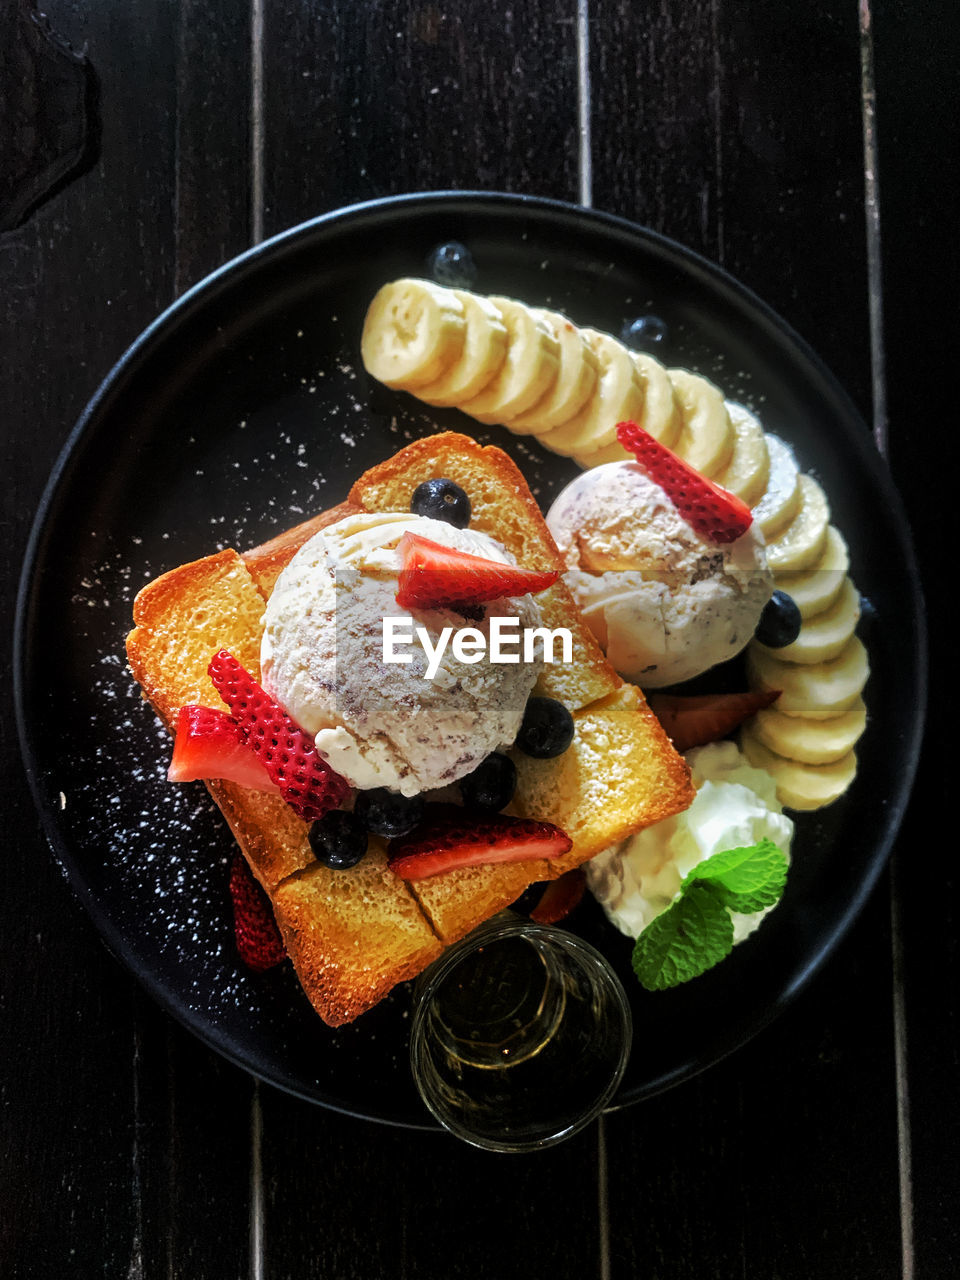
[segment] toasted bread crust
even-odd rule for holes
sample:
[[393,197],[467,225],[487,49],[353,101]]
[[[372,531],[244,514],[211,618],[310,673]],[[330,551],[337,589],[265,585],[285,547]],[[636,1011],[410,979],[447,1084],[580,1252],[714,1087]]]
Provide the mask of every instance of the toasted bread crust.
[[251,869],[269,896],[284,879],[306,868],[316,860],[309,844],[307,825],[277,794],[253,791],[224,780],[208,780],[205,785],[224,816]]
[[[357,898],[357,875],[328,872],[318,864],[309,845],[307,825],[277,795],[253,791],[223,780],[210,780],[206,786],[223,813],[251,869],[268,894],[305,992],[326,1022],[336,1026],[355,1017],[439,952],[440,944],[406,884],[382,865],[373,881],[374,889],[364,899],[359,924],[377,939],[361,957],[355,933],[343,927]],[[259,652],[265,598],[241,557],[230,549],[170,571],[143,588],[134,602],[135,628],[127,638],[128,662],[146,697],[168,728],[174,732],[179,708],[189,703],[224,706],[206,672],[211,656],[221,647],[229,649],[257,679],[259,675]],[[280,895],[281,886],[309,872],[315,879],[321,870],[328,878],[326,896],[309,895],[315,919],[307,928],[304,912],[305,889]],[[276,564],[277,547],[258,559],[271,574]],[[370,974],[371,955],[380,957],[377,974]]]
[[475,927],[478,903],[489,916],[511,903],[530,883],[555,878],[644,827],[683,810],[692,802],[694,792],[687,765],[675,751],[638,689],[625,684],[619,691],[573,714],[576,730],[572,746],[560,756],[549,760],[533,759],[515,748],[510,752],[518,771],[517,789],[510,809],[519,815],[556,824],[574,841],[570,852],[558,858],[453,871],[411,885],[438,935],[449,945]]
[[[290,956],[307,996],[327,1023],[341,1026],[378,1002],[395,984],[415,976],[450,943],[514,900],[531,882],[551,878],[643,826],[686,808],[693,796],[688,771],[638,691],[622,682],[610,668],[561,581],[538,597],[548,627],[567,626],[574,637],[574,663],[547,667],[537,690],[563,700],[573,712],[578,734],[569,752],[550,762],[515,754],[520,779],[512,810],[556,822],[572,836],[574,848],[561,859],[456,870],[409,885],[390,872],[382,843],[373,839],[367,857],[350,872],[332,872],[313,858],[305,825],[279,798],[217,780],[207,784],[260,883],[268,892]],[[472,525],[498,539],[525,568],[563,568],[560,556],[520,472],[504,452],[450,432],[417,441],[357,479],[346,501],[242,555],[227,550],[166,573],[140,591],[134,606],[135,629],[126,643],[131,669],[160,718],[172,729],[180,706],[192,701],[222,706],[206,672],[210,656],[221,646],[229,649],[257,676],[264,605],[280,572],[305,541],[323,527],[356,511],[409,510],[411,491],[424,479],[447,475],[471,496]]]
[[347,871],[334,871],[316,862],[278,886],[272,898],[276,918],[287,950],[306,993],[329,1026],[343,1025],[380,1001],[397,983],[414,977],[442,952],[443,946],[427,923],[412,893],[397,893],[398,886],[406,888],[387,867],[384,843],[372,838],[367,854],[357,866]]
[[315,516],[282,533],[265,543],[242,553],[244,563],[260,590],[265,600],[269,598],[278,577],[302,545],[325,527],[362,510],[359,506],[346,501]]
[[237,552],[229,549],[169,571],[140,589],[133,606],[134,629],[127,638],[127,653],[130,669],[157,713],[172,732],[180,706],[199,703],[222,708],[223,704],[207,673],[208,660],[219,647],[228,647],[255,678],[259,678],[259,647],[265,601]]

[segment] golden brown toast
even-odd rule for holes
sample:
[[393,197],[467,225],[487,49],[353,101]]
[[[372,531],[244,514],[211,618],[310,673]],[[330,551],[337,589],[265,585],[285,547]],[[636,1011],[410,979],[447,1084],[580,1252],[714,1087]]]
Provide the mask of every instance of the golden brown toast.
[[[328,1024],[342,1025],[376,1003],[397,983],[416,975],[450,943],[511,902],[531,883],[558,875],[633,831],[685,808],[693,797],[688,771],[636,689],[623,684],[610,668],[561,582],[537,598],[550,627],[568,626],[574,638],[574,663],[546,667],[537,689],[562,700],[573,710],[576,732],[573,746],[557,760],[534,760],[515,751],[520,783],[511,808],[518,814],[550,820],[566,830],[575,843],[565,858],[457,870],[408,885],[389,870],[383,843],[373,838],[367,856],[350,871],[331,871],[313,858],[306,825],[279,797],[216,781],[207,784],[256,876],[269,895],[291,960],[310,1000]],[[498,539],[525,568],[562,568],[554,543],[520,472],[504,453],[452,432],[417,441],[359,478],[344,503],[242,555],[228,550],[167,572],[138,593],[127,649],[132,672],[165,725],[173,730],[179,707],[191,701],[223,706],[206,672],[211,655],[227,647],[257,679],[264,605],[282,568],[314,532],[353,511],[409,510],[411,491],[424,479],[445,475],[464,487],[472,504],[472,525]]]

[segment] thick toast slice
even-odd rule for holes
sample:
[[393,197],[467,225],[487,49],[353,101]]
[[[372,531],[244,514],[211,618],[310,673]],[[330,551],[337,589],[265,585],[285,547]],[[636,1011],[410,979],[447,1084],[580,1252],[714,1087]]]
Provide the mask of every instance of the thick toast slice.
[[[546,665],[535,691],[562,700],[573,713],[578,732],[570,749],[555,761],[534,760],[514,750],[519,776],[512,810],[523,816],[552,821],[574,839],[573,849],[562,859],[457,870],[412,885],[439,936],[448,944],[467,934],[478,922],[513,902],[530,883],[555,877],[636,830],[685,809],[694,798],[687,769],[638,690],[624,684],[609,665],[561,579],[550,590],[537,596],[547,627],[567,626],[573,637],[573,663]],[[462,486],[471,500],[471,525],[500,541],[524,568],[565,568],[538,506],[515,463],[501,450],[455,433],[442,433],[418,440],[360,478],[350,491],[349,502],[372,511],[409,510],[412,492],[424,478],[446,476]]]
[[[532,882],[553,877],[642,826],[684,809],[693,797],[688,771],[637,691],[614,675],[561,582],[538,598],[549,626],[568,626],[574,637],[574,663],[546,667],[538,689],[565,702],[573,711],[578,733],[570,750],[555,761],[536,761],[516,753],[520,781],[512,808],[521,815],[547,818],[568,830],[575,847],[562,859],[466,869],[407,884],[389,870],[383,845],[374,839],[365,859],[351,871],[332,872],[314,860],[304,824],[278,797],[215,781],[208,784],[253,871],[269,895],[290,957],[307,995],[326,1022],[340,1026],[373,1005],[397,983],[416,975],[450,943],[514,900]],[[257,676],[264,605],[282,568],[312,534],[355,510],[408,510],[411,492],[424,479],[444,475],[456,480],[470,495],[474,525],[496,537],[524,567],[562,568],[553,541],[519,471],[505,453],[447,432],[415,443],[360,477],[344,503],[242,555],[227,550],[166,573],[140,591],[134,606],[135,628],[126,641],[131,670],[163,722],[173,730],[179,707],[190,701],[222,706],[206,672],[211,654],[227,647]]]
[[[387,870],[384,847],[374,847],[358,867],[334,874],[317,862],[309,845],[307,825],[277,796],[215,780],[205,784],[224,815],[250,867],[270,897],[288,951],[308,996],[328,1023],[340,1025],[376,1003],[393,985],[418,972],[443,949],[406,883]],[[167,572],[141,590],[134,604],[135,628],[126,641],[129,663],[148,700],[169,729],[173,730],[180,705],[194,702],[224,707],[206,672],[211,655],[221,647],[227,648],[259,679],[259,651],[265,596],[239,554],[228,550]],[[275,548],[256,561],[266,579],[274,571],[273,556],[287,554],[287,548]]]

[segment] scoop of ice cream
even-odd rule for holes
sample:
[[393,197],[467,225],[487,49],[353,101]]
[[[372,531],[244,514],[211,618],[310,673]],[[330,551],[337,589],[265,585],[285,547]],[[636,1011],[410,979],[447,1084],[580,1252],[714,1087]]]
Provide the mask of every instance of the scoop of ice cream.
[[621,676],[648,689],[684,681],[736,655],[749,642],[773,586],[761,537],[754,524],[732,544],[709,544],[686,522],[668,495],[633,462],[616,462],[587,470],[562,491],[547,514],[547,522],[568,567],[567,583],[609,661]]
[[[654,824],[597,856],[585,865],[588,883],[613,925],[633,938],[675,900],[683,880],[696,865],[719,851],[750,846],[767,837],[789,858],[793,827],[776,798],[776,783],[766,771],[752,767],[733,742],[722,742],[695,749],[685,755],[697,793],[690,807],[676,817]],[[741,941],[754,931],[771,908],[751,914],[732,913],[735,943]]]
[[[519,728],[527,698],[542,666],[539,661],[498,663],[489,660],[490,620],[494,616],[518,618],[520,628],[539,626],[540,610],[529,596],[491,601],[476,620],[447,609],[406,611],[396,604],[401,538],[407,531],[461,551],[505,563],[513,563],[501,545],[480,532],[421,517],[395,513],[349,515],[315,535],[297,553],[279,577],[267,607],[261,657],[263,685],[300,726],[315,737],[317,748],[332,767],[357,788],[386,787],[410,795],[445,785],[471,772],[490,752],[513,741]],[[410,662],[385,662],[383,619],[412,617],[414,627],[424,627],[434,648],[444,628],[476,627],[487,644],[478,662],[461,661],[448,642],[433,678],[427,678],[428,656],[420,642],[395,645],[395,653],[410,657]]]

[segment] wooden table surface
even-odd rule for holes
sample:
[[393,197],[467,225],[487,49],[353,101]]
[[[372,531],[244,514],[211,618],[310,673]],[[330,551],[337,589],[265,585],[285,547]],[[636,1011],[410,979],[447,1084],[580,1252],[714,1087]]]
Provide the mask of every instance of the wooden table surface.
[[[832,960],[786,1014],[739,1052],[684,1086],[605,1120],[553,1151],[510,1159],[477,1152],[441,1135],[395,1130],[314,1108],[258,1083],[205,1048],[156,1008],[106,950],[50,857],[23,778],[9,704],[4,709],[4,831],[0,988],[0,1274],[14,1276],[356,1278],[747,1277],[751,1280],[960,1275],[957,874],[942,760],[954,725],[943,597],[952,593],[934,538],[951,533],[957,510],[941,446],[955,434],[959,280],[957,250],[960,23],[954,0],[737,4],[727,0],[249,0],[48,0],[50,26],[87,57],[95,131],[87,164],[0,237],[0,420],[3,438],[3,580],[8,618],[33,513],[52,465],[83,405],[130,340],[184,289],[252,243],[328,209],[391,193],[453,187],[531,193],[595,206],[656,229],[718,262],[758,293],[814,346],[873,424],[912,517],[933,620],[934,682],[926,754],[892,867]],[[0,145],[24,128],[37,102],[22,51],[30,8],[8,0],[0,26]]]

